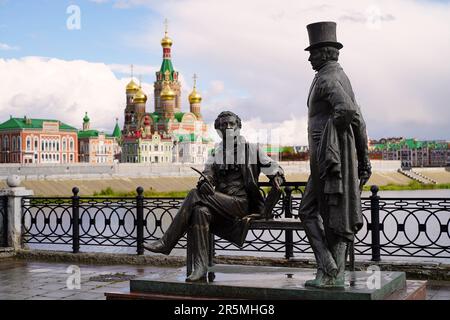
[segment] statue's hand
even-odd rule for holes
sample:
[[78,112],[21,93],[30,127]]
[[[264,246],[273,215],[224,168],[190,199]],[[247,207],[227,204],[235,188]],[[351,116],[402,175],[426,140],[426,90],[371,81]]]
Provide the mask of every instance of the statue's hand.
[[211,183],[205,179],[202,179],[198,181],[197,185],[197,189],[201,194],[208,195],[213,195],[214,193],[214,188],[213,188]]
[[278,190],[281,190],[281,185],[284,184],[285,180],[284,176],[278,174],[273,177],[271,183],[272,181],[273,187],[274,187]]
[[369,166],[368,168],[360,169],[358,172],[359,177],[360,181],[359,187],[361,191],[363,187],[368,182],[371,176],[371,170]]

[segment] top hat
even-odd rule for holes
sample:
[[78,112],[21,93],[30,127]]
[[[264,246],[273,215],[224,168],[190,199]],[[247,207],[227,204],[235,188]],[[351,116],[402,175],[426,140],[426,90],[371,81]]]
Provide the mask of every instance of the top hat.
[[307,29],[309,37],[310,46],[304,49],[307,51],[316,48],[327,46],[331,46],[340,49],[344,46],[341,43],[337,42],[336,33],[336,22],[317,22],[307,25]]

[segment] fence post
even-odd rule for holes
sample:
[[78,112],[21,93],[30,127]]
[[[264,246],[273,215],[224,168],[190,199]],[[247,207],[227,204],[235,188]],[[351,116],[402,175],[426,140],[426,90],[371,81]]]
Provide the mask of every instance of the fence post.
[[144,189],[140,186],[135,190],[137,191],[136,204],[136,217],[137,237],[136,241],[137,249],[137,254],[139,255],[143,255],[144,253],[144,225],[143,204],[143,199],[144,199],[143,195]]
[[79,253],[80,245],[80,237],[79,232],[80,228],[79,211],[79,198],[78,194],[79,192],[79,188],[75,187],[72,190],[73,194],[72,199],[72,238],[73,246],[72,244],[73,252],[74,253]]
[[380,227],[379,206],[379,202],[380,198],[377,194],[379,190],[378,186],[372,184],[371,189],[372,195],[370,196],[371,202],[371,233],[372,243],[371,247],[372,251],[372,261],[381,261],[380,254]]
[[[285,196],[283,200],[283,203],[285,215],[286,218],[292,218],[292,188],[288,186],[286,186],[284,190],[285,192]],[[285,258],[288,259],[292,258],[294,256],[293,251],[293,230],[285,230]]]
[[23,187],[20,187],[21,178],[15,174],[7,178],[6,182],[8,187],[0,190],[0,196],[8,198],[2,203],[4,212],[3,223],[7,224],[3,226],[4,230],[7,234],[5,240],[7,241],[4,245],[12,248],[16,250],[22,248],[24,226],[22,222],[23,212],[22,202],[24,197],[32,196],[34,194],[33,190],[29,190]]
[[6,196],[2,196],[1,202],[2,218],[3,216],[2,226],[3,230],[1,242],[1,246],[7,247],[8,245],[8,199]]

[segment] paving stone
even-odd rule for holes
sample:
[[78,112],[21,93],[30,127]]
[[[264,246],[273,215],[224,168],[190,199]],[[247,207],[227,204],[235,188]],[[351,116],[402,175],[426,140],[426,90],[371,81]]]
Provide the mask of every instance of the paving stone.
[[52,298],[58,299],[56,298],[64,298],[75,295],[76,293],[72,291],[64,291],[60,290],[58,291],[52,291],[39,295],[40,296]]
[[82,293],[76,294],[68,297],[64,299],[71,300],[104,300],[107,298],[101,293],[88,293],[84,292]]
[[[60,263],[32,262],[21,260],[13,261],[0,261],[0,299],[54,300],[58,299],[105,300],[104,292],[112,291],[116,291],[123,288],[128,288],[130,282],[126,281],[114,282],[90,281],[90,278],[100,275],[122,273],[139,277],[146,275],[160,276],[163,277],[167,274],[171,273],[175,270],[182,272],[180,268],[165,268],[161,267],[128,265],[116,266],[78,265],[81,269],[81,289],[69,290],[65,284],[70,274],[66,273],[67,268],[74,263]],[[431,282],[427,289],[427,299],[432,300],[450,300],[450,282]]]

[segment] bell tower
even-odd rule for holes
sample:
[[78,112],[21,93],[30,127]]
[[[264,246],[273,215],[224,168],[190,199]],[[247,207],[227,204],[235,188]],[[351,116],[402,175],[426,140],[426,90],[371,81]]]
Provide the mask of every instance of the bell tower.
[[169,79],[167,83],[171,90],[175,93],[174,102],[175,102],[174,109],[174,113],[181,112],[181,85],[179,81],[179,76],[178,71],[175,71],[172,64],[171,53],[171,49],[173,42],[168,36],[168,23],[166,18],[165,23],[165,35],[161,41],[161,45],[163,49],[163,59],[162,64],[160,70],[156,72],[156,80],[154,83],[154,95],[155,111],[158,115],[163,113],[163,109],[161,101],[161,93],[163,89],[164,82],[166,81],[166,73],[169,72]]

